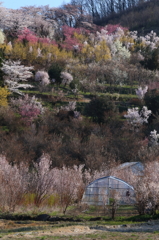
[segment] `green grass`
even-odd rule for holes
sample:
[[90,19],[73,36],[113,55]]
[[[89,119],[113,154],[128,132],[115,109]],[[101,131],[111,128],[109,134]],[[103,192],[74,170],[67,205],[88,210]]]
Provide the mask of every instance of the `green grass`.
[[81,235],[69,236],[43,236],[47,238],[39,238],[41,237],[36,238],[36,237],[32,239],[35,240],[40,240],[44,239],[51,240],[64,240],[62,239],[69,240],[81,240],[79,239],[86,240],[157,240],[156,236],[152,233],[153,234],[138,233],[134,235],[130,234],[132,233],[124,234],[126,233],[121,233],[103,232],[105,233],[101,232],[103,233],[97,233]]

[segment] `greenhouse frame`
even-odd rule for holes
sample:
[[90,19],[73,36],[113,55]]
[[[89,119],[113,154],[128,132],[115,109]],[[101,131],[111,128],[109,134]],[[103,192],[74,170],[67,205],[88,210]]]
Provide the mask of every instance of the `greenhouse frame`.
[[87,186],[83,195],[82,202],[83,203],[90,205],[108,205],[110,204],[112,199],[117,199],[119,204],[124,205],[130,205],[135,203],[135,199],[134,188],[126,182],[121,179],[111,176],[106,176],[108,177],[99,178],[92,182]]

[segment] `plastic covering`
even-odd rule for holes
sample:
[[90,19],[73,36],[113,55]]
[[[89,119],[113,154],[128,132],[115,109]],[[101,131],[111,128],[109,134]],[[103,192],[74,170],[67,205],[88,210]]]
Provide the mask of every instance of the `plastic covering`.
[[117,199],[119,203],[120,204],[124,204],[128,205],[130,204],[134,204],[135,200],[134,190],[133,187],[124,181],[118,178],[112,176],[108,176],[96,180],[91,183],[86,187],[82,200],[82,202],[91,205],[106,205],[110,204],[112,199]]

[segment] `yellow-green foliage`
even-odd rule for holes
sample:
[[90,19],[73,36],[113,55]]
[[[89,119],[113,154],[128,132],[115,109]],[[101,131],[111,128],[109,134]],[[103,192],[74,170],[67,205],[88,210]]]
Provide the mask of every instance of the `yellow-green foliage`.
[[93,57],[94,53],[93,55],[94,49],[94,47],[88,44],[86,44],[82,49],[81,54],[82,52],[82,58],[87,59],[92,59],[93,61],[94,55]]
[[[25,194],[22,199],[21,204],[22,202],[22,205],[26,206],[33,205],[35,204],[36,194],[32,193],[27,193],[29,194]],[[47,197],[46,198],[41,204],[44,204],[50,207],[55,206],[53,205],[58,205],[59,201],[59,196],[56,194],[52,195],[51,195]]]
[[7,106],[8,104],[7,98],[10,93],[7,88],[3,87],[0,87],[0,106]]
[[148,46],[143,42],[137,42],[139,41],[135,42],[134,47],[134,49],[133,49],[135,52],[141,50],[146,49],[144,48]]
[[82,34],[77,34],[79,33],[75,32],[74,35],[75,38],[79,40],[80,43],[85,43],[83,42],[87,41],[87,37],[86,36]]
[[134,51],[134,47],[135,41],[132,37],[125,35],[124,35],[119,39],[120,41],[121,42],[122,42],[124,46],[128,44],[129,42],[131,44],[129,49],[130,51]]
[[87,70],[88,66],[85,64],[81,64],[78,62],[73,61],[71,62],[68,64],[67,63],[66,71],[70,72],[74,77],[74,79],[83,80],[86,78],[87,74]]
[[126,43],[130,43],[130,45],[129,49],[131,52],[135,52],[141,50],[143,50],[147,45],[143,42],[145,41],[142,41],[137,38],[137,40],[133,38],[128,35],[123,35],[120,39],[119,38],[120,42],[122,42],[124,46],[128,44]]
[[[42,66],[47,66],[48,62],[59,61],[66,61],[67,63],[67,60],[73,57],[72,54],[72,52],[67,52],[64,50],[60,50],[57,45],[42,43],[33,43],[35,44],[28,43],[24,45],[23,44],[22,42],[15,42],[13,45],[13,47],[10,55],[9,58],[14,60],[18,60],[25,61],[26,64],[35,65],[35,64],[39,64]],[[42,50],[41,51],[41,56],[38,56],[38,49]]]
[[88,59],[89,61],[93,61],[97,62],[106,61],[111,59],[111,53],[109,48],[106,43],[106,41],[102,40],[104,41],[99,42],[97,45],[93,46],[92,46],[89,44],[85,45],[82,50],[81,52],[82,54],[82,58],[84,58],[84,60]]
[[96,46],[95,45],[95,50],[94,52],[96,61],[98,62],[101,61],[106,61],[111,59],[111,54],[110,50],[107,45],[105,41],[104,40],[102,41]]
[[49,206],[50,207],[54,206],[59,204],[59,196],[56,194],[50,196],[45,200],[45,204]]
[[6,44],[4,43],[5,44],[0,44],[0,49],[3,49],[5,54],[7,55],[10,54],[10,53],[12,49],[11,45]]

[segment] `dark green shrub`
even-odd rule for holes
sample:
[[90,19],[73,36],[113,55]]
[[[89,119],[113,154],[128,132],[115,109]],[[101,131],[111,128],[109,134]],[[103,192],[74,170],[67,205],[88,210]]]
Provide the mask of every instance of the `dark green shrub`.
[[63,68],[60,64],[55,62],[56,63],[53,63],[48,71],[48,72],[50,79],[55,79],[56,81],[54,82],[58,85],[60,85],[62,81],[61,74],[61,73],[63,69]]
[[116,107],[113,101],[108,98],[110,97],[96,97],[89,102],[85,107],[84,112],[85,115],[91,117],[94,122],[99,123],[103,123],[105,122],[107,117],[110,118],[111,118],[113,112],[114,114],[116,110]]
[[157,114],[159,114],[159,91],[158,89],[154,89],[149,91],[145,94],[144,102],[145,100],[145,104],[148,108],[148,109],[152,111],[152,113],[156,115]]
[[152,70],[156,70],[159,69],[159,48],[153,49],[154,50],[149,49],[149,46],[146,50],[147,53],[144,60],[140,62],[144,67],[144,68],[154,71]]

